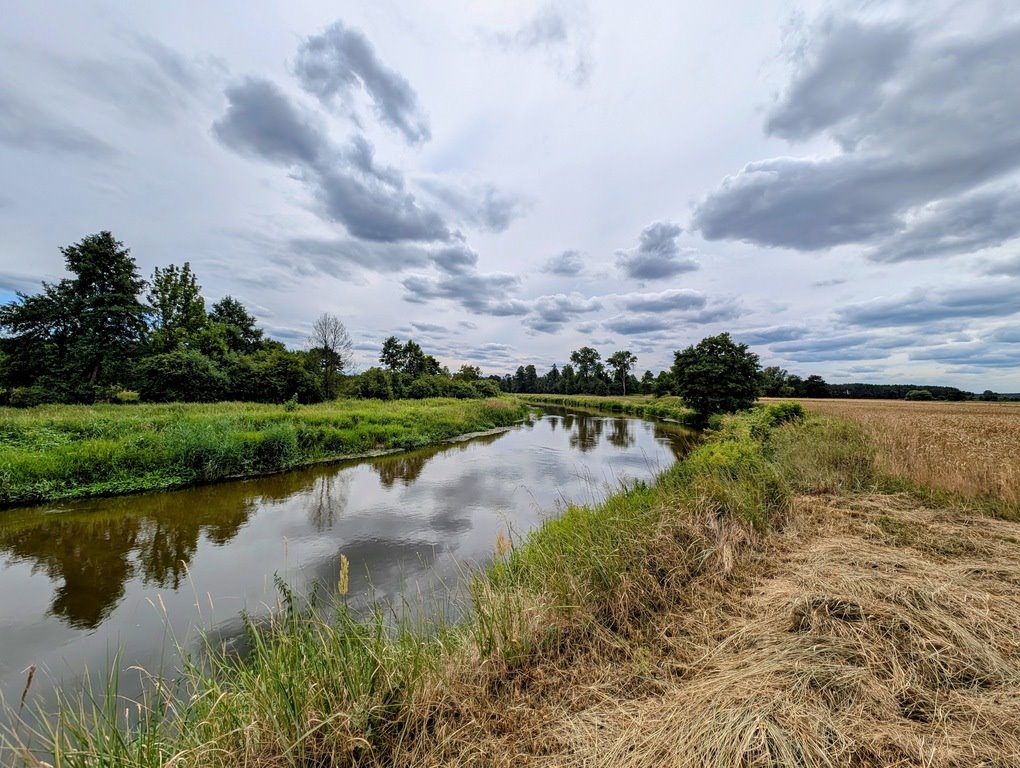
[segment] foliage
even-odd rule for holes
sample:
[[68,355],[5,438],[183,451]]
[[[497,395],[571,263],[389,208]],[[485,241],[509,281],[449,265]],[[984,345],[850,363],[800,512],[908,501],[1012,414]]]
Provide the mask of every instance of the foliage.
[[358,379],[358,392],[360,397],[373,399],[386,400],[393,399],[393,391],[389,374],[378,367],[372,367],[361,373]]
[[262,347],[264,331],[256,326],[256,321],[240,301],[228,295],[212,306],[209,315],[210,321],[223,329],[227,350],[236,353],[253,353]]
[[222,398],[228,386],[227,378],[223,371],[208,358],[196,351],[183,349],[144,358],[138,367],[138,390],[141,399],[147,402],[209,402]]
[[924,389],[915,389],[907,392],[903,399],[918,401],[929,401],[934,399],[931,391]]
[[164,269],[155,268],[147,297],[152,311],[152,336],[149,345],[154,353],[171,352],[183,347],[192,347],[196,336],[206,327],[209,321],[200,287],[189,263],[185,262],[181,269],[172,264]]
[[677,392],[702,420],[715,413],[731,413],[748,408],[753,404],[758,392],[758,356],[748,351],[747,345],[735,343],[727,332],[719,335],[705,338],[698,344],[676,352],[672,372]]
[[627,378],[631,370],[637,361],[637,356],[628,350],[622,350],[614,353],[606,360],[607,364],[614,369],[616,378],[621,382],[622,395],[626,396],[626,386]]
[[8,384],[14,386],[38,385],[50,388],[62,399],[90,401],[97,395],[94,387],[126,381],[130,378],[132,361],[138,354],[147,335],[146,308],[137,298],[146,283],[138,275],[135,262],[129,251],[106,230],[61,249],[67,270],[76,277],[54,284],[42,283],[43,293],[31,296],[19,293],[16,301],[0,307],[0,330],[7,332],[0,340],[0,351],[6,355],[5,370]]
[[323,397],[330,400],[337,396],[337,387],[338,377],[342,375],[352,362],[352,340],[343,322],[338,316],[323,312],[313,323],[310,340],[312,347],[311,354],[316,363],[320,373]]

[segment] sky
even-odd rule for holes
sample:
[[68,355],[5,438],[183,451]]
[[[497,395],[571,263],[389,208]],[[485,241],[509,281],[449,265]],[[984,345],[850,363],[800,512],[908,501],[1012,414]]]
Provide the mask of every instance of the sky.
[[191,263],[209,303],[229,293],[244,302],[270,334],[294,348],[307,347],[311,324],[323,311],[340,316],[353,336],[357,369],[374,365],[385,337],[413,338],[452,369],[471,362],[490,375],[533,362],[541,373],[583,345],[635,352],[638,371],[668,368],[674,351],[725,330],[759,354],[762,363],[829,380],[947,384],[974,391],[1020,392],[1020,6],[1015,2],[757,2],[465,1],[399,2],[67,2],[0,0],[0,303],[65,275],[60,248],[107,229],[130,248],[144,277],[159,265]]

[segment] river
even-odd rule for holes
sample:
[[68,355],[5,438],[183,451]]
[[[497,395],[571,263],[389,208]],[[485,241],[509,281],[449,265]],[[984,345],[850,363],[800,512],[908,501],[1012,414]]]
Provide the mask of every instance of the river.
[[140,686],[138,670],[175,669],[175,648],[196,649],[200,630],[227,645],[243,637],[241,614],[264,615],[278,601],[274,580],[278,575],[300,595],[314,588],[336,589],[340,554],[349,558],[351,600],[425,605],[454,614],[463,607],[456,589],[467,569],[490,560],[500,531],[517,539],[569,502],[594,502],[631,481],[649,479],[690,450],[695,435],[675,425],[551,409],[505,432],[422,450],[174,491],[47,505],[0,512],[0,696],[16,709],[30,667],[37,667],[26,705],[50,704],[56,685],[73,692],[87,670],[100,682],[117,655],[120,693],[130,697]]

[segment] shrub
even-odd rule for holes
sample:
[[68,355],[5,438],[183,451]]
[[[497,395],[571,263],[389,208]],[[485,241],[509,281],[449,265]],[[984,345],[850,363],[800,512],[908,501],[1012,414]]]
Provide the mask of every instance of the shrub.
[[211,360],[198,352],[187,350],[178,351],[147,357],[139,365],[139,394],[142,400],[153,402],[204,402],[217,400],[223,396],[227,388],[227,377]]
[[15,387],[9,391],[8,400],[8,404],[12,407],[26,408],[39,405],[55,403],[59,401],[59,395],[47,388],[39,386],[31,386],[29,387]]
[[384,400],[392,400],[394,395],[389,374],[377,367],[371,367],[358,376],[358,393],[360,397],[365,398]]
[[934,399],[932,394],[929,390],[923,389],[915,389],[907,392],[905,396],[905,400],[920,401],[929,401]]

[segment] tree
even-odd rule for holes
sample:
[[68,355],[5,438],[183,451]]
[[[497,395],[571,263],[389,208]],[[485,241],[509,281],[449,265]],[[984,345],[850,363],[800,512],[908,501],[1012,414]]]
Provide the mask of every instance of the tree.
[[426,374],[428,366],[427,357],[420,345],[410,339],[404,346],[402,352],[402,371],[413,378],[416,378]]
[[929,390],[923,389],[914,389],[907,392],[905,396],[905,400],[924,401],[929,401],[934,399],[932,394]]
[[593,388],[593,380],[601,370],[600,354],[594,348],[586,346],[571,353],[570,360],[576,367],[576,375],[579,380],[579,390],[589,394]]
[[694,410],[699,420],[704,421],[710,415],[718,413],[729,413],[748,408],[753,404],[757,394],[759,381],[759,364],[757,355],[748,351],[747,345],[735,343],[727,332],[701,340],[698,344],[676,352],[672,372],[676,388],[686,404]]
[[404,347],[396,336],[390,336],[384,341],[379,360],[391,373],[403,369],[405,362],[405,352]]
[[169,352],[189,345],[208,323],[209,319],[196,277],[191,270],[189,262],[185,262],[181,269],[172,264],[164,269],[156,267],[153,273],[147,298],[152,309],[152,321],[153,331],[149,347],[157,353]]
[[607,358],[607,364],[614,369],[616,376],[621,380],[622,394],[626,396],[626,378],[637,361],[637,357],[628,350],[622,350],[614,353]]
[[255,318],[248,311],[240,301],[228,295],[213,305],[208,318],[215,324],[220,324],[225,332],[225,338],[228,350],[235,353],[251,353],[263,347],[263,330],[257,327]]
[[454,379],[471,382],[477,381],[482,378],[481,368],[468,364],[464,364],[453,377]]
[[8,355],[7,369],[13,378],[46,379],[50,385],[59,387],[68,399],[92,400],[97,385],[118,383],[129,377],[133,360],[139,355],[148,330],[146,319],[147,308],[138,298],[145,284],[128,249],[107,230],[61,249],[67,270],[76,277],[54,284],[43,283],[43,293],[33,297],[18,293],[17,300],[0,308],[0,328],[8,333],[1,350]]
[[141,361],[138,372],[139,394],[143,400],[151,402],[175,402],[215,401],[223,396],[227,387],[227,379],[223,372],[208,358],[196,351],[182,349],[167,353],[148,356]]
[[818,398],[824,398],[829,397],[829,388],[823,377],[816,375],[810,375],[804,381],[802,387],[802,392],[805,397]]
[[337,394],[337,381],[349,366],[352,360],[352,340],[343,322],[338,316],[323,312],[313,323],[311,336],[312,352],[318,355],[322,381],[323,394],[326,399],[334,399]]
[[762,370],[760,378],[761,382],[761,395],[771,397],[781,397],[791,393],[787,391],[788,383],[788,371],[778,366],[769,366]]

